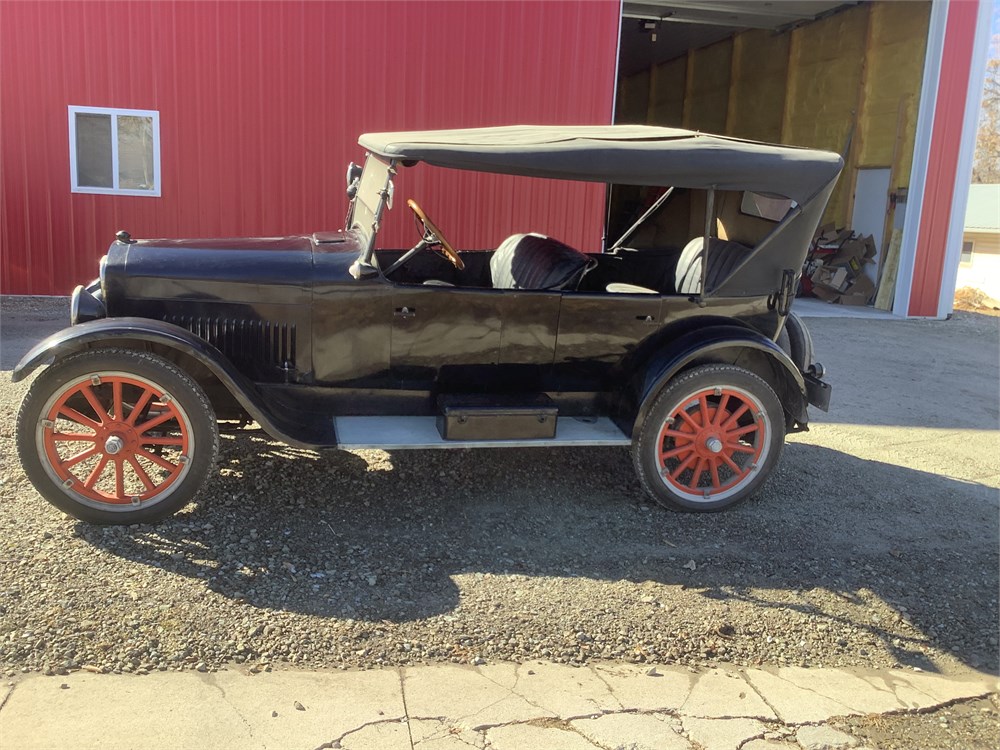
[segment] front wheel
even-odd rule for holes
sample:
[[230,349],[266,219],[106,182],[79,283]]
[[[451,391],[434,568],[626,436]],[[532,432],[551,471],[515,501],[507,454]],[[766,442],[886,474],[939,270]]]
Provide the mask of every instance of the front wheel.
[[644,488],[660,504],[670,509],[688,511],[719,511],[750,497],[765,480],[778,459],[784,442],[785,426],[783,410],[772,388],[756,374],[737,366],[714,364],[696,367],[683,373],[667,385],[657,398],[641,426],[632,448],[633,461]]
[[47,368],[36,378],[22,404],[17,420],[17,448],[26,474],[40,494],[59,509],[83,521],[98,524],[132,524],[159,521],[187,505],[213,468],[218,448],[218,430],[213,411],[202,389],[191,377],[163,357],[139,351],[106,349],[87,351],[68,357]]

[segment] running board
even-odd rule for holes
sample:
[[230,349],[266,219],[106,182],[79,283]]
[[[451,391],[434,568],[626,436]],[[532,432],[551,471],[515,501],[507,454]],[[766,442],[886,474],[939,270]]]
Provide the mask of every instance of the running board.
[[438,430],[435,416],[421,417],[372,416],[368,417],[335,417],[334,422],[338,447],[344,449],[412,449],[524,447],[593,446],[628,446],[631,440],[608,417],[590,418],[558,417],[555,438],[502,440],[445,440]]

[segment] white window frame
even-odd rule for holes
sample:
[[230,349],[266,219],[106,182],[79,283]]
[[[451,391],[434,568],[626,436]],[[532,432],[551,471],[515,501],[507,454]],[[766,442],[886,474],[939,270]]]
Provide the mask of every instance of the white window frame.
[[[93,107],[70,105],[68,109],[69,125],[69,147],[71,178],[71,192],[75,193],[156,197],[161,197],[161,173],[159,115],[158,111],[114,108]],[[82,185],[78,185],[76,121],[76,114],[92,114],[109,115],[111,120],[111,132],[112,174],[114,187],[108,188]],[[148,117],[152,119],[153,141],[153,161],[154,181],[153,190],[144,190],[118,187],[119,179],[118,116]]]

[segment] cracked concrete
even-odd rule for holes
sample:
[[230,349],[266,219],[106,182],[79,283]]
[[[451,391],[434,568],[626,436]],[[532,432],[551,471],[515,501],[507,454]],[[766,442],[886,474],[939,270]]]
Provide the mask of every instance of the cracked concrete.
[[699,673],[685,668],[599,664],[582,668],[532,661],[521,665],[503,663],[478,667],[442,665],[350,672],[277,672],[252,675],[233,670],[214,673],[158,673],[144,677],[78,672],[62,677],[29,676],[0,693],[0,735],[3,746],[28,750],[61,746],[107,750],[130,747],[307,750],[361,748],[388,750],[476,750],[535,747],[600,750],[763,750],[776,745],[775,738],[846,715],[925,710],[998,691],[997,677],[979,673],[955,677],[899,670],[866,671],[819,668],[710,669]]
[[11,683],[0,686],[0,711],[2,711],[6,705],[15,686]]
[[767,729],[766,725],[755,719],[738,718],[720,719],[708,719],[688,717],[683,720],[683,727],[689,737],[705,750],[739,750],[752,739],[762,739]]

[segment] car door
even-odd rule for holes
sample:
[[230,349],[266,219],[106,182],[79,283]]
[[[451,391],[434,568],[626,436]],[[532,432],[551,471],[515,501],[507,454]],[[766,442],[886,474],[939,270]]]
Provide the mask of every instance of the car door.
[[552,389],[552,372],[561,302],[560,292],[397,285],[393,295],[391,350],[392,373],[403,388],[452,392],[533,393]]
[[561,391],[599,391],[606,387],[606,379],[612,368],[645,339],[656,332],[661,325],[661,296],[651,294],[631,294],[564,292],[562,296],[554,364],[554,374]]
[[501,309],[499,293],[493,290],[440,286],[399,284],[394,286],[392,297],[391,352],[391,373],[401,388],[411,390],[475,391],[486,387],[496,373],[501,342]]

